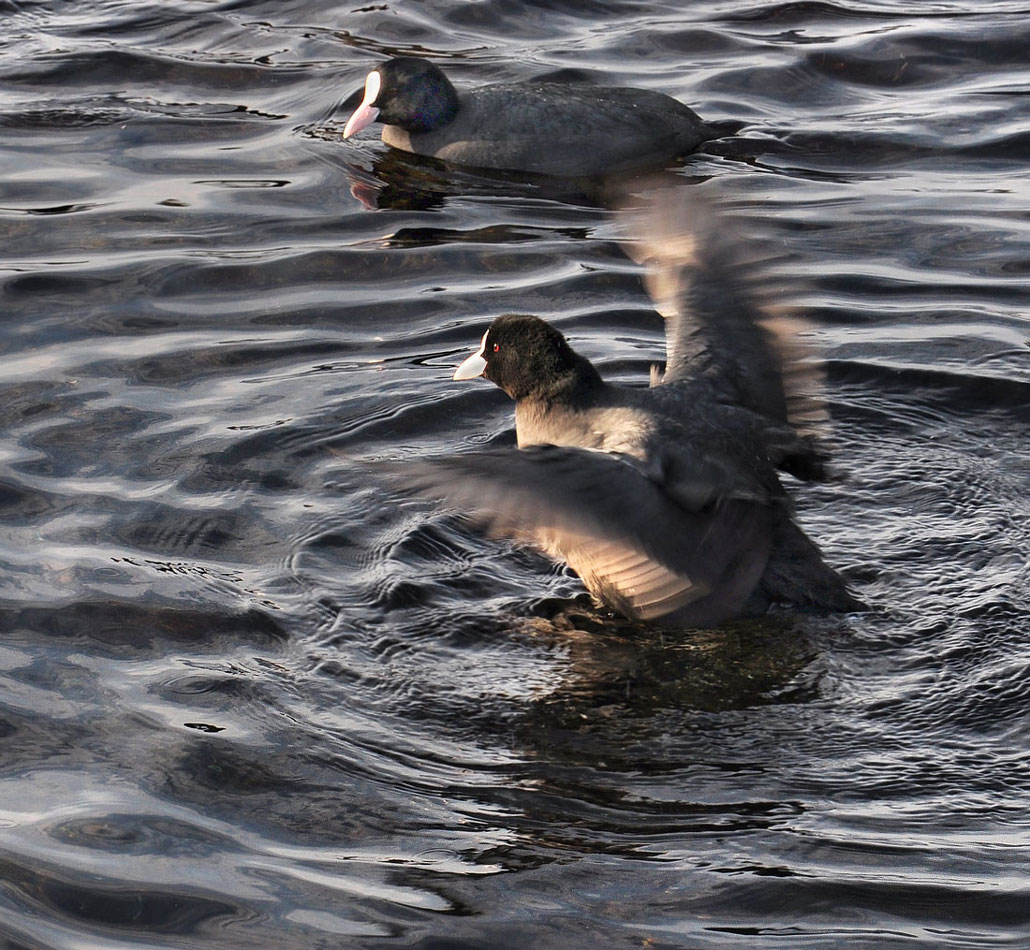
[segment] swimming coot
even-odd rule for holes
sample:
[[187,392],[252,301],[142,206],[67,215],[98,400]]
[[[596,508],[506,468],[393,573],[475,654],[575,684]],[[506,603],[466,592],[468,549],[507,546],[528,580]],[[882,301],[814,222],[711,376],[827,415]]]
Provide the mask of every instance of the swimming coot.
[[382,141],[401,150],[467,166],[563,176],[603,176],[665,163],[690,153],[716,134],[689,108],[669,96],[650,90],[540,81],[489,85],[458,92],[437,65],[417,57],[398,57],[376,67],[366,77],[363,100],[347,121],[343,135],[348,138],[376,121],[383,123]]

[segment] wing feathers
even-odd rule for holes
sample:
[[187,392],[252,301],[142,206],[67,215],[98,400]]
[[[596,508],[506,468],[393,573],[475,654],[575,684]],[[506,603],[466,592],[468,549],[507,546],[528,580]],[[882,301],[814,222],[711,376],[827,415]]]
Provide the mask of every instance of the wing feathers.
[[800,338],[804,323],[792,316],[790,283],[774,271],[783,267],[784,260],[759,253],[737,222],[713,209],[696,190],[679,185],[652,189],[638,206],[624,209],[623,222],[628,256],[646,266],[644,284],[656,307],[667,321],[667,363],[661,382],[670,383],[702,377],[710,382],[727,401],[794,427],[800,435],[817,435],[825,414],[820,396],[821,375]]
[[[636,459],[584,449],[552,446],[537,446],[519,450],[486,451],[391,468],[408,488],[426,496],[444,500],[489,531],[531,543],[551,556],[566,561],[599,600],[633,618],[654,619],[676,614],[681,622],[689,622],[691,603],[716,599],[720,616],[738,612],[760,575],[768,550],[769,506],[752,501],[720,499],[694,511],[683,508],[645,475]],[[747,552],[747,568],[741,571],[741,549]]]

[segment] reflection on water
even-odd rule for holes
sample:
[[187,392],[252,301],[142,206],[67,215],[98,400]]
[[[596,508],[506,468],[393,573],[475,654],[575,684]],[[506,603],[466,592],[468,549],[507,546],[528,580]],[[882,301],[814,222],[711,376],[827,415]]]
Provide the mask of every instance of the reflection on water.
[[[1026,11],[1017,3],[906,5],[595,2],[590,5],[405,3],[319,9],[300,3],[11,4],[0,44],[3,223],[0,424],[0,942],[12,947],[525,946],[740,946],[741,941],[815,947],[965,946],[1019,942],[1029,923],[1026,859],[1028,412]],[[499,391],[450,382],[452,369],[498,312],[531,311],[558,325],[608,378],[640,383],[663,350],[662,326],[620,244],[603,183],[479,175],[388,151],[370,135],[342,143],[338,106],[379,57],[407,52],[439,56],[461,84],[524,80],[545,73],[642,85],[680,97],[724,132],[675,174],[759,218],[802,282],[815,344],[826,353],[837,477],[823,486],[792,486],[799,518],[874,611],[847,617],[776,616],[700,633],[630,625],[592,607],[577,580],[529,552],[481,538],[433,506],[395,497],[368,465],[511,441],[511,404]]]

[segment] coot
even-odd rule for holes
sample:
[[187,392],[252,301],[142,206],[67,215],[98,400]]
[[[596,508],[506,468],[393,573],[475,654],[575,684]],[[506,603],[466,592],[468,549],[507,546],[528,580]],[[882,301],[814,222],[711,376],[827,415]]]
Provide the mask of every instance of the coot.
[[416,57],[398,57],[378,66],[367,75],[363,101],[346,122],[344,137],[351,136],[376,121],[383,123],[382,141],[398,149],[462,165],[562,176],[604,176],[665,163],[690,153],[716,134],[691,109],[669,96],[650,90],[569,83],[539,82],[494,84],[458,92],[435,63]]
[[650,389],[609,384],[557,329],[533,315],[498,316],[484,333],[478,349],[455,370],[454,379],[488,378],[514,399],[518,448],[473,452],[402,466],[407,485],[424,495],[442,499],[494,533],[526,541],[573,568],[599,602],[628,617],[675,626],[709,626],[780,603],[836,611],[863,609],[795,521],[777,469],[809,481],[826,477],[821,405],[811,390],[817,374],[805,360],[792,324],[772,311],[777,284],[759,255],[706,206],[680,190],[662,193],[645,213],[635,215],[634,255],[647,261],[649,289],[666,320],[667,360],[663,371],[653,370]]

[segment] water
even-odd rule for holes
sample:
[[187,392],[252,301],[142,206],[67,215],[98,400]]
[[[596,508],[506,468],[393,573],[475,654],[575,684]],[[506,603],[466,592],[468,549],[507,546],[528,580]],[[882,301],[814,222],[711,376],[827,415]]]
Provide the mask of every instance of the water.
[[[6,2],[0,60],[3,371],[0,380],[0,936],[8,948],[671,947],[970,947],[1030,945],[1027,778],[1030,336],[1029,9],[1020,2],[857,3],[611,2],[310,4]],[[875,612],[847,617],[784,617],[662,636],[595,611],[575,579],[528,553],[477,536],[438,508],[390,495],[367,463],[469,449],[510,435],[511,405],[494,387],[448,380],[493,315],[514,308],[553,320],[612,378],[640,381],[662,348],[661,327],[596,195],[581,184],[497,180],[390,155],[369,135],[343,144],[336,107],[381,55],[414,51],[436,54],[460,83],[519,79],[556,69],[579,69],[673,93],[726,132],[679,174],[757,215],[794,259],[827,366],[840,480],[796,491],[800,519]]]

